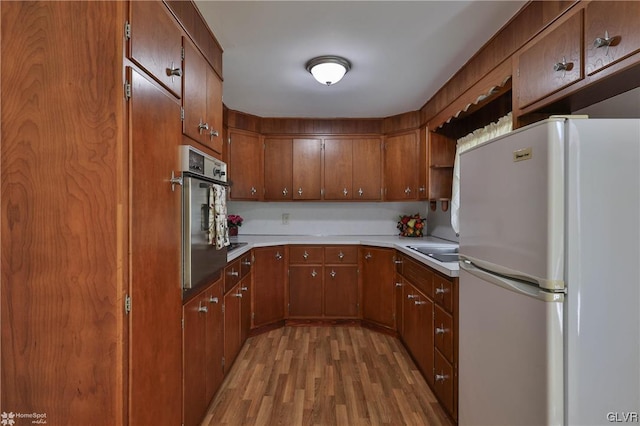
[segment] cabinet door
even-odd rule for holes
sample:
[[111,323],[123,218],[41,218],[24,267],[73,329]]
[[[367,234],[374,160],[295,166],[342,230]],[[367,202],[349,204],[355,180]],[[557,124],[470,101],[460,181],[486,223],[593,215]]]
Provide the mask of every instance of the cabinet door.
[[220,279],[205,291],[205,301],[208,305],[208,311],[206,317],[206,364],[205,368],[206,374],[206,404],[208,405],[218,389],[221,385],[224,377],[224,372],[222,363],[224,355],[224,315],[222,307],[223,305],[223,284],[222,279]]
[[405,286],[405,282],[400,274],[396,273],[395,277],[394,290],[395,316],[394,315],[396,330],[401,337],[404,333],[403,316],[403,287]]
[[251,325],[251,276],[247,274],[240,283],[240,291],[242,295],[241,302],[240,331],[240,346],[242,346],[247,339]]
[[353,180],[352,188],[354,200],[381,200],[382,178],[382,146],[380,138],[353,139],[353,156],[352,160]]
[[183,356],[184,360],[183,379],[184,425],[198,425],[202,421],[208,404],[207,393],[206,366],[208,361],[206,357],[207,337],[207,316],[208,302],[203,292],[184,305],[183,310],[184,327],[183,332]]
[[283,246],[259,248],[253,249],[255,259],[253,267],[254,271],[254,279],[252,292],[253,302],[253,326],[257,327],[279,321],[283,320],[285,316],[285,276],[286,272]]
[[412,200],[418,198],[418,141],[416,131],[387,137],[385,144],[384,175],[385,181],[385,198],[388,200]]
[[223,114],[222,91],[222,81],[218,75],[214,72],[212,68],[206,65],[206,74],[207,112],[207,123],[210,127],[205,133],[205,144],[218,153],[222,155],[223,143]]
[[241,306],[243,294],[242,294],[239,283],[224,296],[224,343],[225,373],[229,371],[241,347]]
[[324,315],[329,317],[352,318],[358,317],[359,306],[358,303],[358,271],[357,266],[335,265],[327,265],[324,271],[325,276],[324,291]]
[[168,423],[181,424],[181,402],[175,391],[182,388],[182,310],[180,249],[181,197],[180,191],[172,191],[168,180],[176,164],[175,154],[181,141],[179,103],[175,98],[128,67],[132,84],[132,96],[129,102],[131,130],[131,170],[129,183],[131,192],[130,239],[131,252],[130,287],[133,308],[129,318],[129,388],[130,424],[145,424],[152,418],[161,418]]
[[135,1],[130,3],[130,14],[131,36],[129,43],[129,58],[139,65],[176,96],[180,98],[182,91],[182,61],[181,57],[182,45],[182,33],[177,23],[171,16],[168,10],[161,1]]
[[402,337],[407,347],[429,383],[433,381],[432,377],[434,353],[432,323],[433,325],[433,303],[408,282],[403,287],[403,332]]
[[258,200],[262,192],[262,163],[261,159],[262,149],[260,142],[260,138],[258,134],[239,131],[231,129],[229,132],[228,167],[229,179],[233,184],[230,190],[230,198],[234,200]]
[[209,126],[207,122],[207,90],[206,90],[208,66],[207,62],[190,40],[183,36],[184,50],[184,63],[183,61],[184,73],[183,106],[184,110],[183,133],[192,139],[206,145],[209,138],[208,132]]
[[264,143],[264,196],[265,200],[291,200],[293,195],[292,185],[293,179],[292,175],[293,171],[292,165],[293,151],[293,139],[265,138]]
[[585,66],[587,75],[591,75],[610,65],[619,61],[640,50],[640,1],[617,1],[613,2],[603,1],[594,1],[587,4],[585,15],[585,45],[586,53]]
[[518,80],[519,84],[518,107],[523,108],[541,99],[582,79],[582,19],[583,11],[581,10],[560,24],[533,44],[520,54],[518,62]]
[[395,327],[394,314],[394,303],[393,299],[394,291],[394,283],[395,273],[393,260],[394,258],[394,250],[368,247],[360,247],[362,270],[362,288],[363,318],[381,325],[391,328]]
[[305,266],[290,266],[289,273],[289,317],[295,317],[299,318],[303,317],[318,318],[322,316],[323,302],[323,266],[303,265]]
[[430,382],[435,393],[443,407],[454,419],[457,419],[457,405],[455,402],[457,398],[456,392],[457,390],[455,374],[453,366],[436,350],[434,366],[435,375],[434,379]]
[[324,200],[351,200],[353,197],[352,185],[353,167],[353,153],[352,149],[353,143],[351,139],[325,139],[324,160]]
[[322,143],[322,139],[293,139],[293,187],[294,191],[293,196],[293,200],[319,200],[321,197],[321,163]]

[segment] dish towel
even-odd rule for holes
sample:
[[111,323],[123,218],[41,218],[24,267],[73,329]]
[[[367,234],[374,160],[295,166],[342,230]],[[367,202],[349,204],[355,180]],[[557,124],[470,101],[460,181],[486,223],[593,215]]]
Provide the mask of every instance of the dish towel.
[[228,232],[226,200],[226,188],[221,185],[213,184],[210,191],[210,223],[213,228],[209,232],[210,244],[215,244],[217,250],[230,245]]

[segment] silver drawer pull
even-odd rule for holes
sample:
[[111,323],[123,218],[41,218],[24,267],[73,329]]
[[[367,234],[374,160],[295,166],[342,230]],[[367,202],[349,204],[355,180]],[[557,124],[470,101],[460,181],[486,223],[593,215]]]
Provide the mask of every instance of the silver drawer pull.
[[215,303],[215,304],[219,303],[219,301],[218,297],[216,297],[210,296],[209,301],[209,303]]
[[435,377],[435,381],[438,382],[443,382],[450,377],[448,375],[440,374],[436,374]]
[[441,294],[442,294],[446,293],[446,289],[442,286],[440,287],[435,289],[435,293],[436,295]]
[[345,187],[343,190],[343,195],[346,197],[348,195],[348,191]]
[[228,274],[228,275],[233,276],[237,276],[235,277],[239,276],[239,272],[232,269]]
[[436,327],[435,330],[435,334],[442,334],[446,333],[446,330],[443,326],[443,324],[441,324],[440,327]]
[[251,195],[255,195],[257,191],[255,187],[251,187],[250,191]]
[[250,260],[243,260],[242,263],[242,265],[247,266],[251,266],[251,264],[252,264]]
[[330,273],[330,275],[333,279],[336,275],[336,273],[333,269]]
[[233,295],[236,297],[241,298],[244,296],[240,293],[237,293]]
[[305,260],[308,259],[309,255],[306,251],[306,249],[303,254],[303,257]]
[[417,305],[423,305],[427,303],[428,302],[424,301],[418,300],[419,301],[415,301],[414,304]]
[[275,258],[278,260],[282,259],[283,256],[279,253],[279,251],[275,254]]
[[286,196],[288,193],[288,191],[286,187],[285,187],[282,192],[283,196]]
[[303,191],[301,187],[300,187],[297,192],[298,192],[298,193],[300,197],[303,193]]
[[242,292],[247,291],[248,291],[248,287],[242,287],[240,288]]
[[360,197],[362,197],[364,193],[362,189],[363,188],[359,188],[358,193]]
[[342,260],[345,256],[343,252],[341,250],[338,255],[339,259]]
[[363,257],[368,260],[368,259],[372,258],[372,255],[369,253],[368,253]]
[[396,282],[395,285],[395,287],[401,287],[404,285],[400,282]]
[[315,271],[315,269],[311,272],[311,276],[314,277],[315,277],[319,274]]
[[219,136],[219,132],[216,130],[211,130],[209,134],[210,138],[217,137]]
[[418,295],[414,295],[410,294],[408,296],[407,294],[407,299],[414,299],[418,298]]
[[201,119],[198,125],[198,129],[201,134],[202,130],[208,130],[209,128],[209,127],[208,123],[203,123]]
[[208,312],[208,308],[207,307],[202,305],[201,303],[198,309],[198,313],[199,312],[207,313]]

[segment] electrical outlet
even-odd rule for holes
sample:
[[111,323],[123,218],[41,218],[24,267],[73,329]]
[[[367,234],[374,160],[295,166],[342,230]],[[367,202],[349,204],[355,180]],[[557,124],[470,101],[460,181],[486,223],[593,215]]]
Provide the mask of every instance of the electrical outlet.
[[289,223],[289,217],[290,217],[289,213],[283,213],[282,216],[282,224],[284,225],[288,225]]

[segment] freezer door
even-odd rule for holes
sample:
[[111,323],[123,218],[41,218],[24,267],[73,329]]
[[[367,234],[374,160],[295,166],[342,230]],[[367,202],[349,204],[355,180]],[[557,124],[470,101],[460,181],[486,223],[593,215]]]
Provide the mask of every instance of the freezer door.
[[541,287],[551,289],[564,289],[564,159],[565,119],[553,119],[537,123],[488,142],[462,154],[460,170],[460,253],[482,267],[506,275],[537,282]]
[[559,425],[563,423],[563,390],[562,325],[563,303],[559,301],[549,302],[520,291],[515,287],[496,285],[461,268],[459,287],[459,425]]

